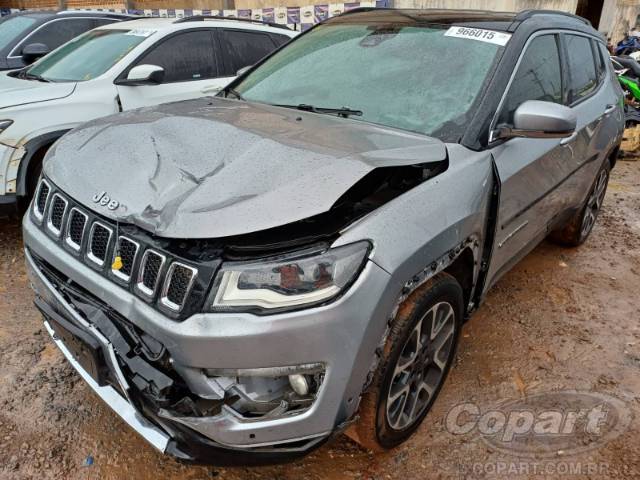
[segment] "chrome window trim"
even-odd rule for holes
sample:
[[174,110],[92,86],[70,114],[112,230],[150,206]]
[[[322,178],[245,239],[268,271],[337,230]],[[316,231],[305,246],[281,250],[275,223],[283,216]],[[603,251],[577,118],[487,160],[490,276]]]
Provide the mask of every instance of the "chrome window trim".
[[[162,271],[166,262],[167,258],[166,256],[152,249],[147,249],[144,253],[142,257],[138,271],[137,281],[135,286],[139,293],[149,299],[152,299],[156,292],[160,283],[161,283]],[[153,254],[157,256],[161,259],[157,277],[153,289],[150,289],[144,285],[144,274],[147,261],[150,254]]]
[[[69,201],[57,192],[52,195],[48,210],[47,219],[46,225],[48,230],[57,238],[59,238],[62,232],[65,227],[65,221],[67,214],[67,210],[69,206]],[[52,215],[53,211],[52,208],[56,199],[57,197],[64,202],[64,209],[62,214],[61,225],[59,230],[52,224]]]
[[[51,185],[44,179],[42,179],[39,184],[33,202],[33,213],[38,223],[42,223],[44,218],[52,191]],[[41,214],[38,210],[38,203],[37,201],[40,195],[41,189],[43,185],[46,185],[49,190],[45,204],[43,212]]]
[[119,236],[116,240],[116,242],[112,258],[113,260],[112,265],[116,258],[120,247],[120,241],[124,239],[124,240],[129,242],[135,245],[136,249],[132,262],[132,271],[131,275],[125,275],[121,271],[115,270],[112,266],[111,272],[114,276],[123,281],[128,283],[133,275],[133,270],[135,266],[139,251],[140,251],[140,243],[126,236]]
[[[65,242],[66,245],[76,252],[80,252],[82,245],[82,240],[84,239],[87,226],[89,222],[89,218],[87,214],[86,214],[76,207],[72,207],[68,215],[66,227]],[[76,244],[70,237],[70,231],[71,221],[73,218],[74,212],[79,214],[84,217],[85,221],[82,232],[80,244]]]
[[99,226],[105,229],[109,232],[109,236],[107,242],[107,248],[108,250],[113,234],[113,229],[99,221],[97,221],[92,224],[88,239],[87,247],[86,252],[86,257],[97,266],[102,267],[106,264],[106,260],[101,260],[94,255],[92,251],[92,242],[93,236],[95,232],[96,227]]
[[[190,266],[175,260],[170,266],[166,275],[160,298],[160,304],[175,313],[179,313],[183,309],[187,299],[189,296],[198,274],[198,270]],[[184,301],[181,306],[170,301],[167,297],[168,291],[171,284],[172,277],[175,270],[179,266],[185,268],[191,271],[192,275],[189,283],[187,287]]]

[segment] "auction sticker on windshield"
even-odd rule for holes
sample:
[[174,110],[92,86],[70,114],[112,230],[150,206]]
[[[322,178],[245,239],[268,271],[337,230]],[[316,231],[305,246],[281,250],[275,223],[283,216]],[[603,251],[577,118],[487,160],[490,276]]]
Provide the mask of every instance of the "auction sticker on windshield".
[[511,34],[497,31],[475,28],[455,26],[450,28],[445,34],[445,36],[470,39],[491,43],[503,46],[508,42],[511,37]]

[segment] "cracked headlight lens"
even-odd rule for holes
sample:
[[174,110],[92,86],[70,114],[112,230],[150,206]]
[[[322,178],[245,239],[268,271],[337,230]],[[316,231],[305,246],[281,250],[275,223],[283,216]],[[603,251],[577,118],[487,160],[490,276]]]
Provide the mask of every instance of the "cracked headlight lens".
[[308,255],[299,254],[250,263],[242,262],[225,263],[215,278],[213,299],[210,305],[212,311],[262,310],[291,309],[325,302],[337,296],[352,284],[363,267],[370,247],[369,242],[364,241]]

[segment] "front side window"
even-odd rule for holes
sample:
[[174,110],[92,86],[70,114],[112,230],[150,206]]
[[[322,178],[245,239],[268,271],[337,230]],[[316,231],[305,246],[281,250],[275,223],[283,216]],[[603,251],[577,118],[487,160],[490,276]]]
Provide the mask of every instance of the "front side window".
[[354,19],[347,22],[323,24],[293,41],[248,75],[235,89],[246,100],[269,104],[295,106],[303,104],[327,108],[348,108],[361,111],[362,115],[348,118],[431,135],[444,139],[459,139],[466,128],[476,101],[482,93],[486,81],[504,47],[488,42],[445,35],[451,26],[432,25],[402,20],[371,24]]
[[230,75],[235,75],[238,70],[244,67],[252,65],[273,51],[276,47],[269,35],[255,32],[235,30],[220,30],[220,39],[222,50],[228,59],[232,70],[226,73]]
[[8,46],[36,23],[36,19],[28,16],[21,15],[19,16],[9,17],[0,21],[0,51]]
[[93,20],[86,18],[79,18],[77,19],[64,19],[52,21],[44,25],[35,31],[32,35],[28,36],[22,44],[22,48],[28,44],[39,43],[46,45],[51,51],[81,34],[93,28]]
[[50,81],[83,81],[90,80],[106,72],[140,43],[146,39],[147,35],[141,35],[129,30],[106,29],[104,30],[93,30],[69,42],[54,52],[42,58],[27,70],[27,74],[39,76]]
[[545,35],[533,38],[523,55],[506,97],[497,124],[512,124],[515,110],[523,103],[530,100],[537,100],[558,103],[562,103],[562,78],[557,37],[553,35]]
[[569,90],[571,104],[587,96],[594,90],[598,83],[595,63],[590,39],[584,36],[566,34],[565,39],[568,58],[569,73],[570,77]]
[[213,38],[210,30],[202,30],[177,34],[165,40],[136,62],[137,65],[147,64],[161,66],[165,70],[164,83],[191,81],[215,78],[218,74],[217,66],[213,44]]

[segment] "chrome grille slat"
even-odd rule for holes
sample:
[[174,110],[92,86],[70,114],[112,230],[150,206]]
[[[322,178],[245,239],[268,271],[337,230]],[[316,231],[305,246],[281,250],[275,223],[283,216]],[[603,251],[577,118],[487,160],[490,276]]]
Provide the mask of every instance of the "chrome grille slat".
[[[194,286],[200,275],[200,270],[161,250],[153,248],[156,244],[143,233],[137,234],[134,226],[126,226],[127,235],[118,236],[121,230],[114,224],[80,205],[67,196],[47,180],[43,179],[39,183],[30,213],[34,222],[68,252],[76,255],[79,261],[100,271],[101,275],[110,281],[116,283],[138,297],[142,298],[171,318],[179,320],[196,311],[200,305],[190,301],[196,299],[201,302],[201,298],[195,298]],[[122,262],[122,268],[116,269],[112,266],[119,255]],[[201,296],[203,292],[198,291],[197,295]]]
[[165,280],[160,300],[160,304],[174,312],[179,312],[183,309],[197,275],[196,269],[180,262],[173,262],[170,266]]
[[136,286],[139,292],[148,298],[152,298],[156,293],[158,285],[160,282],[162,269],[166,260],[166,256],[149,249],[144,253],[140,264]]
[[68,201],[58,193],[55,193],[52,197],[48,212],[47,225],[48,230],[53,233],[57,237],[59,237],[63,228],[65,215],[68,207]]
[[87,258],[96,265],[101,267],[105,265],[113,231],[112,229],[100,222],[96,221],[92,225],[87,246]]
[[122,268],[118,270],[112,268],[112,273],[121,280],[128,282],[131,278],[140,246],[139,243],[125,236],[120,236],[117,241],[116,247],[114,250],[113,258],[115,262],[116,256],[120,256],[122,263]]
[[88,215],[81,211],[74,206],[70,211],[66,229],[65,241],[67,245],[77,252],[81,250],[83,240],[88,222]]
[[39,222],[43,220],[46,209],[47,204],[51,191],[51,187],[47,181],[43,179],[40,183],[35,197],[33,208],[34,215]]

